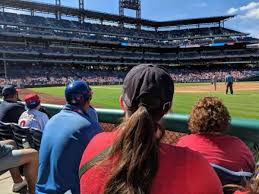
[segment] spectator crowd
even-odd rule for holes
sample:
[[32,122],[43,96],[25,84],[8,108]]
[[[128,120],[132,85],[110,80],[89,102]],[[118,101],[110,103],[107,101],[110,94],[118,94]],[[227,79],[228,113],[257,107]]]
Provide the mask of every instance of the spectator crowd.
[[245,34],[240,32],[222,27],[214,26],[215,27],[194,28],[176,29],[164,31],[146,30],[139,30],[113,25],[91,23],[89,22],[81,23],[76,21],[64,20],[66,19],[58,20],[53,18],[49,18],[37,16],[33,16],[11,13],[4,13],[0,12],[0,21],[2,21],[4,25],[2,28],[0,25],[0,31],[4,32],[20,34],[21,35],[25,34],[34,36],[59,37],[70,39],[92,40],[105,41],[110,41],[120,43],[142,45],[173,46],[178,47],[176,46],[207,45],[214,43],[215,41],[226,42],[234,42],[232,41],[241,42],[246,41],[246,39],[225,38],[228,37],[234,37],[245,36]]
[[[161,67],[150,65],[138,65],[131,69],[124,78],[122,95],[119,100],[120,106],[125,113],[125,117],[120,125],[111,132],[103,132],[99,122],[97,112],[91,105],[94,94],[89,85],[84,80],[76,80],[70,81],[65,90],[65,98],[67,103],[59,113],[52,117],[48,116],[48,112],[41,106],[40,97],[36,94],[30,94],[25,97],[25,105],[19,102],[18,90],[12,85],[5,85],[2,91],[3,101],[0,105],[0,128],[7,123],[15,123],[23,129],[27,127],[35,131],[40,131],[42,135],[39,151],[28,146],[18,149],[16,142],[10,139],[4,139],[0,136],[0,174],[10,171],[14,183],[12,190],[17,193],[24,189],[31,194],[52,194],[57,193],[80,194],[170,194],[174,193],[185,194],[233,194],[258,194],[259,188],[258,171],[255,171],[256,163],[253,153],[240,138],[225,134],[231,122],[231,115],[222,101],[215,97],[203,97],[193,106],[188,123],[188,128],[192,133],[179,139],[176,145],[170,145],[160,142],[166,133],[160,121],[173,108],[174,82],[171,75]],[[18,169],[23,167],[23,173]]]
[[[13,180],[12,191],[16,193],[39,194],[170,194],[259,194],[259,183],[258,164],[252,151],[240,138],[226,134],[231,121],[231,115],[222,101],[215,97],[204,97],[198,100],[192,109],[188,123],[189,134],[180,138],[175,146],[162,143],[165,132],[161,119],[174,108],[174,82],[188,83],[193,82],[224,81],[227,74],[231,73],[235,80],[243,80],[259,75],[259,68],[246,65],[226,66],[191,66],[171,67],[167,69],[152,65],[139,65],[131,68],[127,67],[94,66],[72,65],[43,65],[39,63],[23,66],[14,63],[7,71],[0,69],[0,85],[3,100],[0,104],[0,175],[9,171]],[[76,41],[80,43],[99,42],[123,46],[141,47],[152,46],[149,48],[161,46],[171,48],[213,47],[221,45],[232,45],[255,40],[240,32],[221,27],[213,27],[177,29],[165,31],[137,30],[124,27],[90,23],[10,13],[0,12],[0,34],[12,37],[31,37],[51,40]],[[222,50],[182,52],[180,48],[176,53],[161,53],[118,50],[86,46],[85,44],[58,45],[58,43],[37,45],[26,42],[12,42],[0,45],[1,52],[15,57],[25,54],[27,60],[37,54],[38,61],[46,56],[63,56],[67,61],[75,57],[82,59],[87,55],[102,63],[101,55],[112,60],[117,57],[122,61],[129,59],[151,61],[201,59],[241,55],[252,57],[259,54],[258,49]],[[94,94],[90,85],[123,84],[123,91],[118,103],[125,114],[121,124],[110,132],[104,132],[99,122],[97,112],[91,104]],[[30,94],[20,101],[16,87],[66,85],[64,97],[67,103],[57,115],[50,115],[42,105],[39,94]],[[2,132],[6,126],[10,133],[7,138]],[[27,137],[17,140],[18,132]]]
[[[112,68],[107,68],[107,67],[96,69],[92,69],[86,66],[86,68],[79,67],[61,66],[43,66],[38,65],[38,66],[19,66],[12,68],[8,71],[8,80],[4,76],[0,76],[0,86],[8,84],[12,84],[20,87],[43,86],[57,86],[55,85],[63,86],[71,80],[76,79],[81,79],[86,81],[91,85],[121,85],[126,75],[129,70],[129,67],[123,70]],[[168,70],[171,76],[175,82],[185,83],[200,82],[210,82],[213,77],[216,77],[217,81],[223,82],[225,80],[225,76],[230,72],[234,77],[236,81],[240,81],[248,79],[259,75],[259,67],[241,66],[236,67],[232,66],[233,67],[223,66],[225,67],[215,66],[209,67],[205,66],[199,67],[195,66],[191,67],[179,67],[171,68]]]

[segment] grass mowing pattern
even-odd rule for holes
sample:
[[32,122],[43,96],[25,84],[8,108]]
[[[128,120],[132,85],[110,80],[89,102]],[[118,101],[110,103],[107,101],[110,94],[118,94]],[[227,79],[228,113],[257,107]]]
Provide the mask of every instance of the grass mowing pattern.
[[[202,93],[176,93],[174,97],[174,101],[173,112],[180,113],[185,113],[189,114],[195,102],[200,98],[204,96],[216,96],[222,99],[225,104],[228,108],[230,112],[232,117],[236,117],[254,119],[259,119],[259,91],[237,91],[234,96],[229,95],[225,95],[224,92],[220,92],[212,93],[208,92]],[[97,86],[93,87],[94,95],[92,103],[98,107],[109,108],[120,108],[119,103],[119,97],[122,92],[121,86]],[[31,89],[37,92],[42,93],[46,93],[55,96],[64,97],[64,87],[50,87],[48,88],[37,88]],[[177,84],[176,87],[180,87],[189,86],[188,84]]]

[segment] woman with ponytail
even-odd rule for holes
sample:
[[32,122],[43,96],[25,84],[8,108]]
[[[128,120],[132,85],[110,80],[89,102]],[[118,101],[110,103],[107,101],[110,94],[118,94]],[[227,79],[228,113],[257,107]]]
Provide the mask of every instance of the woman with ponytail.
[[151,65],[140,65],[133,68],[127,75],[124,81],[123,88],[123,95],[120,100],[121,107],[125,112],[125,119],[115,132],[107,132],[97,135],[89,144],[84,153],[81,161],[79,173],[81,194],[182,194],[221,194],[222,190],[220,182],[215,173],[208,163],[199,153],[192,151],[187,148],[182,148],[160,143],[165,131],[160,127],[159,122],[164,115],[171,110],[174,88],[173,80],[167,72],[161,68]]

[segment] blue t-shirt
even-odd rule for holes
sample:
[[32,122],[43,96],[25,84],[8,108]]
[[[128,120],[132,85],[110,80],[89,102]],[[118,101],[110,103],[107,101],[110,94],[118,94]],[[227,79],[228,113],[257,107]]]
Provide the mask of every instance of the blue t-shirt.
[[234,79],[232,75],[227,75],[225,79],[227,83],[233,83]]
[[98,122],[98,116],[97,112],[94,108],[90,106],[87,110],[87,114],[94,120]]
[[97,133],[101,132],[101,128],[100,125],[86,114],[80,113],[76,108],[69,105],[66,105],[64,109],[50,120],[45,127],[44,130],[39,153],[39,160],[38,181],[36,185],[36,193],[41,194],[55,194],[64,193],[69,190],[74,194],[79,194],[80,191],[78,171],[82,155],[89,142]]

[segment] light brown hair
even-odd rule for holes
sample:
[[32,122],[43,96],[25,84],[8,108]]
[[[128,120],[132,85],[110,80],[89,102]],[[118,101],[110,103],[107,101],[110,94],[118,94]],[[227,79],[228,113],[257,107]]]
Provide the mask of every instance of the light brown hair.
[[119,153],[119,156],[116,162],[115,166],[112,170],[111,175],[105,187],[105,194],[146,194],[150,193],[150,189],[153,179],[157,173],[158,167],[158,149],[159,141],[155,138],[155,134],[157,129],[157,122],[165,113],[161,110],[149,110],[146,106],[140,105],[136,111],[127,111],[129,117],[122,123],[120,128],[123,129],[122,133],[118,139],[113,145],[109,154],[109,156],[113,156]]
[[216,97],[203,97],[195,104],[192,110],[188,124],[189,128],[190,129],[192,133],[204,133],[219,132],[223,132],[229,125],[231,118],[228,111],[226,107],[220,99]]

